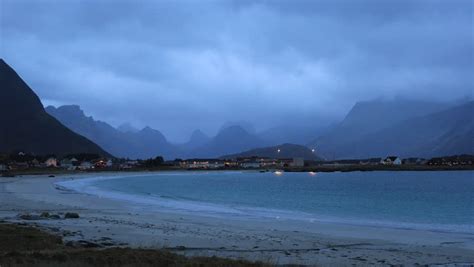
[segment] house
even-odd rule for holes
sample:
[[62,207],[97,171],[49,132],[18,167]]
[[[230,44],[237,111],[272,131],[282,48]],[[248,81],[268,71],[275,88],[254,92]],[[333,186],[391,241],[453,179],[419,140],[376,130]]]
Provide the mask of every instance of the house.
[[259,161],[247,161],[243,162],[239,165],[243,168],[260,168],[260,166],[261,166]]
[[226,168],[237,168],[239,166],[239,162],[235,160],[225,160],[224,164]]
[[34,167],[36,168],[41,167],[41,163],[36,158],[34,159],[30,162],[30,167]]
[[291,163],[290,164],[291,167],[304,167],[304,158],[293,158],[293,162]]
[[132,169],[133,166],[126,163],[123,163],[119,165],[119,168],[123,170],[127,170]]
[[[291,159],[278,159],[278,161],[277,165],[281,167],[288,167],[293,166],[291,165],[295,162],[294,161],[291,157]],[[304,163],[303,164],[304,166]]]
[[132,167],[135,167],[139,165],[139,161],[135,160],[129,160],[124,163]]
[[0,171],[6,171],[7,170],[7,166],[4,164],[0,164]]
[[106,167],[111,168],[109,167],[113,167],[113,161],[110,159],[109,158],[106,162]]
[[78,169],[83,170],[88,170],[94,168],[94,164],[90,163],[92,162],[87,161],[83,161],[83,163],[82,161],[78,167]]
[[209,167],[209,161],[205,160],[199,160],[197,159],[187,163],[187,168],[196,169],[205,169]]
[[51,157],[47,159],[44,163],[46,167],[57,167],[58,165],[57,159],[52,157]]
[[382,163],[380,164],[389,165],[401,165],[402,163],[401,159],[399,157],[395,156],[389,156],[380,162]]
[[93,162],[96,169],[97,168],[109,168],[113,166],[113,164],[112,160],[108,159],[101,159],[97,160]]
[[66,158],[60,161],[60,166],[63,168],[71,170],[75,169],[79,164],[78,165],[78,160],[75,158],[68,159]]
[[266,158],[262,158],[258,161],[260,161],[260,166],[263,167],[267,168],[276,167],[277,165],[277,160],[273,159]]

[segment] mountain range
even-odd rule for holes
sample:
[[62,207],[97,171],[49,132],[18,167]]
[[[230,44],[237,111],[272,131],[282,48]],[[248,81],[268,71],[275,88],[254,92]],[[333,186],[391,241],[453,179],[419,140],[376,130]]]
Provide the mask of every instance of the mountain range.
[[254,148],[261,147],[265,144],[264,140],[260,139],[257,135],[250,133],[241,126],[237,125],[231,125],[221,129],[215,136],[200,146],[197,147],[188,152],[190,157],[218,157],[223,155],[237,153]]
[[[147,158],[162,156],[168,159],[198,157],[245,156],[313,157],[314,153],[308,154],[309,149],[315,149],[317,155],[329,159],[384,157],[388,155],[395,155],[403,157],[428,157],[461,154],[474,154],[474,105],[472,100],[455,103],[440,103],[402,99],[365,101],[356,103],[342,121],[328,129],[322,121],[313,121],[296,125],[292,122],[265,131],[257,132],[253,126],[246,122],[232,122],[224,124],[215,136],[209,137],[198,129],[193,132],[188,142],[181,144],[173,144],[158,130],[148,127],[139,130],[127,123],[116,128],[109,124],[86,115],[82,109],[76,105],[43,108],[40,99],[10,66],[0,59],[0,154],[21,151],[44,155],[49,154],[93,153],[108,156],[112,155],[125,158]],[[276,147],[284,147],[285,154],[274,154]]]
[[57,155],[64,155],[76,153],[92,153],[104,156],[111,156],[106,151],[88,139],[76,133],[64,126],[57,120],[46,112],[39,98],[33,91],[9,65],[2,59],[0,59],[0,153],[8,153],[19,152],[32,153],[40,155],[54,154]]
[[173,158],[178,156],[180,151],[177,147],[169,143],[165,137],[160,131],[147,127],[140,130],[136,130],[130,127],[123,126],[118,129],[105,122],[97,120],[90,116],[86,116],[83,110],[78,105],[65,105],[57,108],[52,106],[46,107],[46,111],[57,119],[67,127],[76,132],[92,140],[109,152],[117,157],[130,158],[134,159],[139,158],[143,159],[148,158],[152,158],[158,156],[164,156],[168,158]]
[[389,155],[395,155],[403,157],[428,157],[458,154],[474,154],[474,121],[473,116],[474,112],[473,101],[469,101],[458,105],[426,102],[420,101],[396,100],[392,101],[374,101],[357,103],[341,123],[324,135],[318,138],[307,146],[315,147],[319,154],[328,159],[355,158],[383,157]]

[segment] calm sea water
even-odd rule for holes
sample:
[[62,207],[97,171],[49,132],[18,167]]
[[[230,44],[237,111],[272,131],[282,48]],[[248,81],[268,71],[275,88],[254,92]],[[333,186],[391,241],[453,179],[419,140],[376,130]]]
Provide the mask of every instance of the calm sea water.
[[151,208],[165,208],[182,212],[197,212],[201,214],[232,216],[267,217],[267,218],[334,222],[420,228],[426,229],[469,232],[474,232],[474,171],[396,172],[379,172],[319,173],[313,175],[306,173],[285,173],[279,176],[272,173],[244,172],[175,172],[165,173],[88,179],[63,182],[64,186],[94,194],[124,199],[136,205]]

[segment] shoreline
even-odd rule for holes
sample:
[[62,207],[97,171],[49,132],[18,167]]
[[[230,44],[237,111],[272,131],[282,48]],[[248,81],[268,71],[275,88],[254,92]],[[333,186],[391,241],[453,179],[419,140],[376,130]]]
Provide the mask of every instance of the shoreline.
[[[81,194],[86,194],[113,200],[131,205],[139,209],[147,209],[159,212],[181,215],[193,215],[221,219],[225,218],[229,219],[248,220],[283,220],[290,221],[295,224],[302,223],[315,223],[313,222],[335,224],[341,226],[354,226],[380,228],[413,230],[417,230],[447,233],[451,233],[470,234],[474,236],[474,226],[463,224],[450,224],[410,222],[382,220],[372,220],[357,218],[350,219],[333,216],[325,216],[321,217],[316,214],[303,211],[282,209],[278,208],[265,208],[245,205],[237,206],[229,204],[220,203],[209,203],[196,200],[169,198],[163,198],[159,196],[138,194],[107,190],[96,186],[95,183],[106,180],[140,178],[149,176],[154,177],[161,174],[167,174],[172,173],[177,175],[188,174],[179,170],[174,172],[148,173],[133,173],[128,175],[121,173],[117,174],[88,177],[83,179],[66,180],[54,182],[54,186],[60,190],[64,190]],[[233,173],[243,173],[246,171],[223,171],[224,174]],[[199,175],[201,172],[195,172],[190,175]]]
[[[0,171],[0,177],[8,177],[20,175],[67,175],[84,174],[107,173],[141,173],[163,171],[270,171],[276,168],[212,168],[202,169],[198,168],[194,169],[166,166],[161,167],[151,168],[138,168],[130,170],[112,169],[102,168],[104,169],[95,169],[82,171],[76,170],[67,170],[59,168],[37,168],[18,170]],[[474,171],[474,165],[441,166],[419,165],[340,165],[338,166],[322,165],[320,166],[294,167],[284,167],[280,169],[286,172],[351,172],[388,171]]]
[[[98,174],[87,173],[82,175],[62,175],[58,177],[34,176],[7,178],[0,178],[0,202],[2,206],[0,218],[8,222],[34,224],[53,232],[61,234],[68,233],[64,238],[70,241],[86,240],[92,242],[104,237],[113,240],[114,245],[131,247],[166,248],[181,254],[192,256],[216,256],[254,260],[272,259],[280,264],[333,265],[349,266],[353,264],[428,264],[458,262],[474,262],[474,235],[465,233],[439,232],[410,229],[395,229],[379,227],[348,225],[321,222],[305,223],[296,223],[292,221],[256,220],[205,217],[193,214],[175,214],[155,210],[151,212],[136,209],[118,201],[75,192],[57,190],[54,183],[65,180],[87,178]],[[57,220],[45,219],[26,221],[18,218],[17,213],[27,213],[36,214],[44,211],[52,213],[76,212],[80,214],[80,219]]]

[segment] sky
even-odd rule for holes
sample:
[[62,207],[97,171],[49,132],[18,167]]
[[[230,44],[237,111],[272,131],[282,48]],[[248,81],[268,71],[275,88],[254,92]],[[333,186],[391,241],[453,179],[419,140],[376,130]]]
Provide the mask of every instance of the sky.
[[161,131],[172,141],[185,141],[194,129],[200,129],[212,136],[226,121],[248,121],[258,130],[282,124],[301,123],[321,123],[343,117],[357,101],[397,97],[449,101],[472,96],[474,89],[474,35],[473,1],[401,0],[332,0],[212,1],[208,0],[136,1],[0,0],[0,56],[17,71],[40,97],[45,105],[78,104],[90,115],[114,125],[130,122],[137,127],[151,126]]

